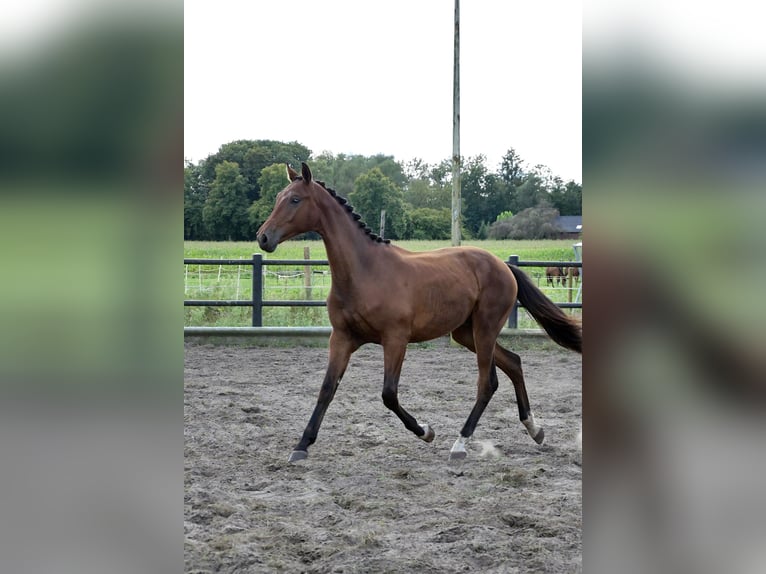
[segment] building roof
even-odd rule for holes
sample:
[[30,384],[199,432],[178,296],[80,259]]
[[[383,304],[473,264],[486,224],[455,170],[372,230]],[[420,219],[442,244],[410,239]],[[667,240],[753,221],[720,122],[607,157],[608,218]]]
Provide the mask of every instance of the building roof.
[[554,224],[563,232],[570,233],[578,233],[582,231],[582,218],[581,214],[576,216],[559,216],[554,220]]

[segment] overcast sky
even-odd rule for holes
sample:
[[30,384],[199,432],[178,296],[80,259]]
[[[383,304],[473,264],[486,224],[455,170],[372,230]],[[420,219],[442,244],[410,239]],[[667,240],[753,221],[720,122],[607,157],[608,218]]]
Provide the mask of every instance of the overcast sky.
[[[388,154],[403,162],[418,157],[432,164],[452,156],[453,0],[397,0],[354,2],[343,0],[216,0],[185,1],[184,157],[196,162],[217,151],[220,145],[236,139],[269,139],[300,142],[316,153]],[[504,153],[512,146],[529,167],[542,163],[563,179],[581,181],[581,3],[568,0],[529,1],[473,0],[461,2],[461,154],[465,157],[485,154],[488,167],[495,171]]]

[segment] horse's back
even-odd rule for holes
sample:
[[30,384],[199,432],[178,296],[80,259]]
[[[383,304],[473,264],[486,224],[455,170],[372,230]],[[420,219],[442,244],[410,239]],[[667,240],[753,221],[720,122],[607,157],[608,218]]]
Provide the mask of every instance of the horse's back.
[[441,289],[456,291],[463,290],[467,296],[478,298],[482,292],[492,291],[507,293],[509,297],[515,298],[516,283],[515,278],[506,263],[495,255],[481,248],[469,246],[449,247],[425,252],[405,252],[404,260],[408,262],[411,274],[419,278],[420,282],[438,283]]

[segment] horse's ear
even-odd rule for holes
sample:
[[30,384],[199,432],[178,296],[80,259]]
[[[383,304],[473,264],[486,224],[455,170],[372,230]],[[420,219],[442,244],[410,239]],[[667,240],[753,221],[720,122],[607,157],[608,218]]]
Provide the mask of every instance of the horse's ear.
[[301,162],[302,174],[303,179],[306,183],[310,183],[312,180],[312,174],[309,167],[305,162]]
[[287,170],[287,174],[290,181],[293,182],[300,176],[297,172],[290,167],[289,164],[286,164]]

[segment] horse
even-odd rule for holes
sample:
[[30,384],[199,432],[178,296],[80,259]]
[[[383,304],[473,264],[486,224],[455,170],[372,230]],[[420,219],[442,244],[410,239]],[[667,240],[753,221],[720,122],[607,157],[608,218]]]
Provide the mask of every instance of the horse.
[[576,285],[579,283],[580,271],[579,267],[574,266],[569,268],[569,271],[572,278],[574,284]]
[[563,285],[565,280],[566,274],[566,268],[553,266],[545,268],[545,272],[547,285],[553,287],[556,283],[560,283]]
[[567,277],[571,276],[574,284],[576,285],[579,281],[580,272],[578,267],[560,267],[552,266],[546,268],[545,273],[547,286],[554,287],[557,282],[564,286],[566,285]]
[[264,252],[273,253],[280,243],[308,231],[316,231],[324,241],[332,276],[327,306],[331,326],[328,362],[315,407],[301,437],[288,458],[291,463],[306,459],[309,447],[315,442],[326,411],[334,397],[352,354],[365,343],[382,345],[384,362],[382,401],[401,421],[408,430],[427,443],[434,441],[436,431],[427,424],[420,424],[398,401],[399,378],[408,343],[427,341],[449,334],[461,345],[475,353],[478,367],[476,402],[450,451],[450,461],[467,458],[466,441],[472,436],[481,416],[498,386],[497,366],[510,378],[514,386],[520,420],[533,440],[542,445],[545,436],[543,428],[536,423],[526,391],[520,357],[496,342],[517,298],[554,341],[563,347],[581,353],[582,335],[581,324],[564,313],[518,268],[482,249],[474,247],[449,247],[426,252],[410,252],[373,233],[343,197],[314,178],[308,165],[302,161],[300,174],[287,165],[288,185],[277,195],[272,213],[257,231],[257,243]]

